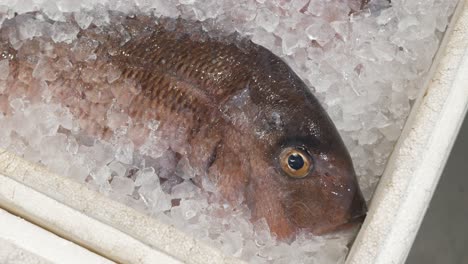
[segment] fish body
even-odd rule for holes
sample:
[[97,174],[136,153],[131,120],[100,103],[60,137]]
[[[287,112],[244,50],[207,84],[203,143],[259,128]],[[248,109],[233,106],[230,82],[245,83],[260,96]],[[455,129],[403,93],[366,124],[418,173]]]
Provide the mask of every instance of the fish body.
[[[167,149],[187,158],[196,176],[193,180],[202,186],[206,179],[213,183],[223,198],[234,204],[246,203],[251,210],[253,220],[265,218],[272,232],[280,239],[292,238],[299,230],[305,229],[317,235],[332,231],[364,215],[366,208],[355,175],[350,157],[332,121],[305,84],[286,63],[268,50],[238,36],[214,37],[205,32],[195,23],[182,20],[159,20],[146,16],[129,16],[117,13],[112,16],[110,25],[102,26],[92,25],[85,30],[79,29],[75,40],[70,43],[55,41],[45,34],[12,44],[12,36],[21,37],[14,20],[25,19],[36,21],[46,32],[53,25],[42,18],[42,14],[34,13],[6,20],[0,32],[2,57],[9,61],[10,74],[6,82],[6,89],[0,96],[0,101],[17,97],[25,97],[32,101],[43,100],[46,89],[51,101],[60,103],[68,108],[86,133],[109,140],[124,127],[128,136],[138,148],[144,146],[149,135],[156,134],[160,140],[152,148]],[[5,103],[1,104],[5,114],[12,110]],[[153,154],[151,145],[146,154]]]

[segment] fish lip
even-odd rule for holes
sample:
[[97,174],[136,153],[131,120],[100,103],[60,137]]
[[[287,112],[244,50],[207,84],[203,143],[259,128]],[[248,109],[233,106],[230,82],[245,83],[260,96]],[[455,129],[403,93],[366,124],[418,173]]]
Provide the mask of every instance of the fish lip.
[[366,211],[361,214],[362,215],[357,215],[351,218],[349,222],[349,223],[354,224],[362,224],[367,216],[367,211]]
[[[353,228],[363,223],[367,215],[368,210],[367,209],[367,205],[365,201],[360,193],[358,193],[353,200],[352,213],[349,214],[345,221],[341,222],[337,224],[332,224],[323,226],[316,229],[313,233],[317,235],[323,235],[335,233],[349,229]],[[359,206],[356,206],[356,201],[358,201]]]
[[362,225],[367,215],[366,211],[364,213],[358,216],[355,216],[351,218],[347,221],[346,222],[335,225],[331,225],[323,227],[316,229],[313,233],[316,235],[320,236],[324,235],[337,233],[343,231],[353,228],[358,227],[356,226]]
[[364,220],[365,216],[367,215],[368,209],[366,200],[364,198],[360,189],[359,188],[354,196],[351,206],[351,212],[349,220],[352,221],[356,221],[360,219]]
[[367,214],[368,209],[367,204],[360,191],[355,195],[355,196],[352,203],[351,210],[352,212],[350,216],[349,220],[352,221],[355,219],[358,219]]

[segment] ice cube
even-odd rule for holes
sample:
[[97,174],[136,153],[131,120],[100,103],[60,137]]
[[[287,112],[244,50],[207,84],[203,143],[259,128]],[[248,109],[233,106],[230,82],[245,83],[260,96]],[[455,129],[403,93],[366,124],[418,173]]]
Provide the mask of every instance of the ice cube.
[[399,137],[401,132],[401,128],[396,124],[392,124],[394,125],[389,125],[379,128],[380,131],[388,140],[393,141],[397,140]]
[[330,24],[322,20],[314,20],[306,29],[306,33],[309,39],[311,40],[315,40],[319,45],[323,46],[327,43],[334,37],[335,33],[334,29],[330,26]]
[[297,34],[293,34],[293,33],[288,32],[282,35],[282,50],[285,55],[292,55],[295,51],[295,50],[301,46],[300,38]]
[[275,36],[262,28],[255,30],[252,37],[252,41],[255,43],[265,47],[266,48],[272,48],[272,47],[275,43]]
[[83,12],[77,12],[73,14],[75,19],[75,20],[81,29],[86,29],[89,27],[93,20],[93,17],[87,12],[81,11]]
[[48,81],[55,81],[57,78],[57,74],[58,76],[57,70],[52,67],[52,63],[49,59],[45,57],[41,57],[36,65],[32,74],[33,77],[39,80]]
[[115,67],[109,67],[108,71],[107,72],[107,79],[108,83],[112,83],[120,78],[122,72],[117,68]]
[[114,104],[108,109],[107,114],[107,126],[114,131],[118,130],[120,128],[126,127],[129,122],[129,118],[128,114],[125,113],[123,109],[119,108],[116,104]]
[[96,182],[97,184],[101,185],[101,186],[106,184],[111,178],[111,171],[109,167],[107,166],[104,166],[93,169],[90,173],[90,174]]
[[258,25],[262,27],[268,32],[272,32],[275,30],[279,23],[279,19],[276,14],[272,12],[267,8],[262,8],[257,10],[257,14],[255,20]]
[[120,195],[130,195],[133,193],[134,187],[134,183],[131,179],[123,177],[119,177],[117,176],[112,178],[112,180],[110,184],[113,191],[114,192],[119,194]]
[[51,31],[52,31],[51,37],[55,43],[64,42],[69,44],[76,38],[79,31],[79,29],[72,24],[71,23],[61,22],[55,22],[52,27]]
[[150,1],[151,5],[154,9],[155,14],[158,16],[170,17],[174,18],[180,15],[180,13],[176,6],[177,5],[175,2],[171,1],[172,2],[161,0],[154,0]]
[[309,2],[309,4],[307,10],[310,14],[312,14],[316,16],[321,16],[323,13],[325,9],[325,5],[328,3],[324,1],[319,1],[313,0]]
[[171,193],[172,197],[177,198],[185,199],[192,198],[194,197],[198,190],[198,189],[192,182],[188,181],[183,181],[182,183],[175,185],[172,189]]
[[308,4],[312,1],[308,0],[292,0],[291,3],[291,8],[296,11],[303,12],[307,10]]
[[19,113],[24,112],[25,107],[26,103],[23,99],[20,98],[16,98],[10,101],[10,105],[15,111]]
[[112,171],[113,172],[119,177],[124,177],[127,170],[127,167],[117,161],[112,161],[108,166]]
[[215,0],[207,0],[203,1],[197,1],[192,8],[192,9],[195,14],[196,19],[200,21],[204,21],[208,19],[213,19],[223,12],[219,7],[218,2]]
[[376,22],[380,25],[384,25],[388,23],[393,19],[395,18],[395,10],[392,8],[388,8],[381,11],[379,16],[377,17]]
[[222,244],[222,249],[228,254],[239,257],[241,255],[243,247],[242,248],[243,242],[243,238],[240,232],[230,231],[226,232],[224,232],[224,233],[220,239]]
[[182,157],[184,158],[180,159],[177,165],[175,173],[178,176],[184,179],[189,180],[194,177],[195,177],[196,172],[192,166],[191,166],[190,162],[187,157]]
[[150,184],[159,183],[159,179],[155,172],[155,169],[152,167],[148,167],[139,171],[136,178],[135,184],[136,186],[140,186]]
[[35,4],[33,0],[16,0],[18,1],[10,2],[11,3],[5,2],[8,4],[6,5],[11,5],[13,6],[22,13],[25,13],[33,11],[37,5]]
[[417,18],[418,17],[411,16],[407,16],[405,17],[399,21],[398,25],[398,29],[399,31],[403,31],[409,28],[410,27],[414,27],[419,25],[420,24]]
[[74,164],[70,166],[66,175],[71,177],[77,181],[79,182],[83,182],[90,173],[89,169],[87,167],[83,166],[80,164]]
[[115,156],[116,160],[124,164],[131,164],[133,160],[133,157],[134,145],[132,141],[128,140],[129,141],[123,142],[119,145],[115,154]]
[[54,1],[45,1],[42,7],[42,11],[47,15],[47,17],[55,21],[61,21],[65,22],[65,20],[66,20],[63,12],[59,10],[59,9]]
[[81,6],[83,5],[85,6],[88,4],[87,1],[82,1],[84,2],[72,0],[59,0],[61,1],[57,1],[57,5],[60,11],[64,13],[67,12],[74,12],[79,11]]
[[179,205],[182,215],[182,216],[186,221],[191,219],[195,217],[200,209],[201,208],[198,208],[199,205],[200,204],[195,201],[191,200],[182,200]]
[[7,79],[9,74],[10,74],[10,64],[8,60],[0,60],[0,80],[5,80]]
[[190,5],[194,4],[196,0],[179,0],[180,4],[186,5]]
[[167,194],[163,192],[159,185],[151,191],[144,193],[140,192],[141,197],[142,197],[151,209],[152,212],[156,213],[160,213],[165,211],[171,209],[172,206],[171,199]]

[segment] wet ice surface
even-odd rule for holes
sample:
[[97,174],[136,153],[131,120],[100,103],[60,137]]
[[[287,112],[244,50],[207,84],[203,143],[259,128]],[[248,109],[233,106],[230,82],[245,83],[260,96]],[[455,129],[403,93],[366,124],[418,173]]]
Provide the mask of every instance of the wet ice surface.
[[[369,199],[410,110],[410,102],[418,95],[456,0],[400,1],[372,1],[368,8],[349,16],[351,8],[356,9],[359,3],[353,2],[312,0],[236,1],[205,1],[187,0],[171,1],[149,0],[93,2],[19,0],[6,2],[0,9],[0,21],[13,17],[15,12],[20,14],[41,9],[52,21],[40,23],[27,19],[19,19],[15,29],[17,34],[11,34],[9,41],[16,50],[35,50],[23,45],[25,40],[48,33],[55,43],[72,43],[77,49],[76,56],[84,62],[93,60],[93,50],[86,49],[89,45],[80,46],[76,39],[78,31],[94,24],[100,26],[110,24],[108,10],[151,13],[157,16],[181,17],[193,20],[201,20],[207,31],[220,30],[227,34],[236,31],[284,58],[314,91],[337,126],[352,156],[364,194]],[[249,223],[247,208],[233,208],[227,204],[209,203],[210,196],[189,181],[190,175],[180,175],[181,167],[188,166],[183,160],[177,164],[175,158],[165,154],[164,144],[156,144],[159,138],[151,137],[141,147],[136,147],[129,138],[123,124],[129,118],[111,107],[99,110],[107,113],[109,126],[117,132],[112,138],[101,140],[84,135],[81,124],[64,105],[51,101],[48,81],[57,79],[56,73],[73,67],[67,59],[50,66],[47,59],[54,52],[49,42],[34,55],[32,76],[19,76],[26,81],[32,79],[39,92],[33,99],[24,98],[21,88],[11,92],[6,85],[11,68],[6,57],[0,59],[0,109],[6,114],[0,115],[0,146],[31,160],[43,164],[56,173],[69,176],[120,201],[176,226],[230,254],[252,262],[303,263],[343,263],[352,232],[324,237],[301,235],[291,245],[276,241],[270,236],[266,222]],[[110,86],[120,78],[119,73],[110,69],[106,77]],[[176,177],[168,177],[166,167],[175,167]],[[158,122],[147,124],[149,131],[157,130]],[[180,204],[174,207],[173,200],[180,200]],[[71,16],[77,23],[67,23]],[[171,195],[166,191],[172,186]]]

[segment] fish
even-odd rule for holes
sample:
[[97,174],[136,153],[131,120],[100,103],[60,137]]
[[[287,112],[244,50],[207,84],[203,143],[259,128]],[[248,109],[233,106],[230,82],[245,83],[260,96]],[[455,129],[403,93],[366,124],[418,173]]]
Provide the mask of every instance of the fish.
[[[360,190],[351,158],[334,124],[311,90],[287,63],[267,49],[237,34],[219,35],[204,31],[198,22],[176,19],[155,18],[147,15],[131,15],[115,12],[110,15],[110,23],[106,25],[91,25],[85,29],[79,28],[70,15],[67,22],[52,22],[39,11],[5,20],[0,31],[0,57],[8,62],[10,75],[1,83],[4,88],[0,95],[0,111],[7,115],[13,111],[7,102],[13,98],[25,98],[31,102],[44,101],[57,102],[69,109],[83,131],[98,138],[108,140],[126,126],[125,133],[138,148],[145,145],[150,134],[157,134],[161,142],[148,146],[148,155],[160,147],[186,158],[194,175],[192,181],[203,189],[207,181],[213,184],[223,200],[235,205],[247,205],[251,212],[251,221],[265,219],[272,234],[281,240],[291,239],[302,231],[323,235],[361,221],[366,213],[366,203]],[[42,34],[24,37],[16,25],[22,20],[35,24]],[[74,40],[64,39],[50,30],[59,26],[64,34],[76,31]]]

